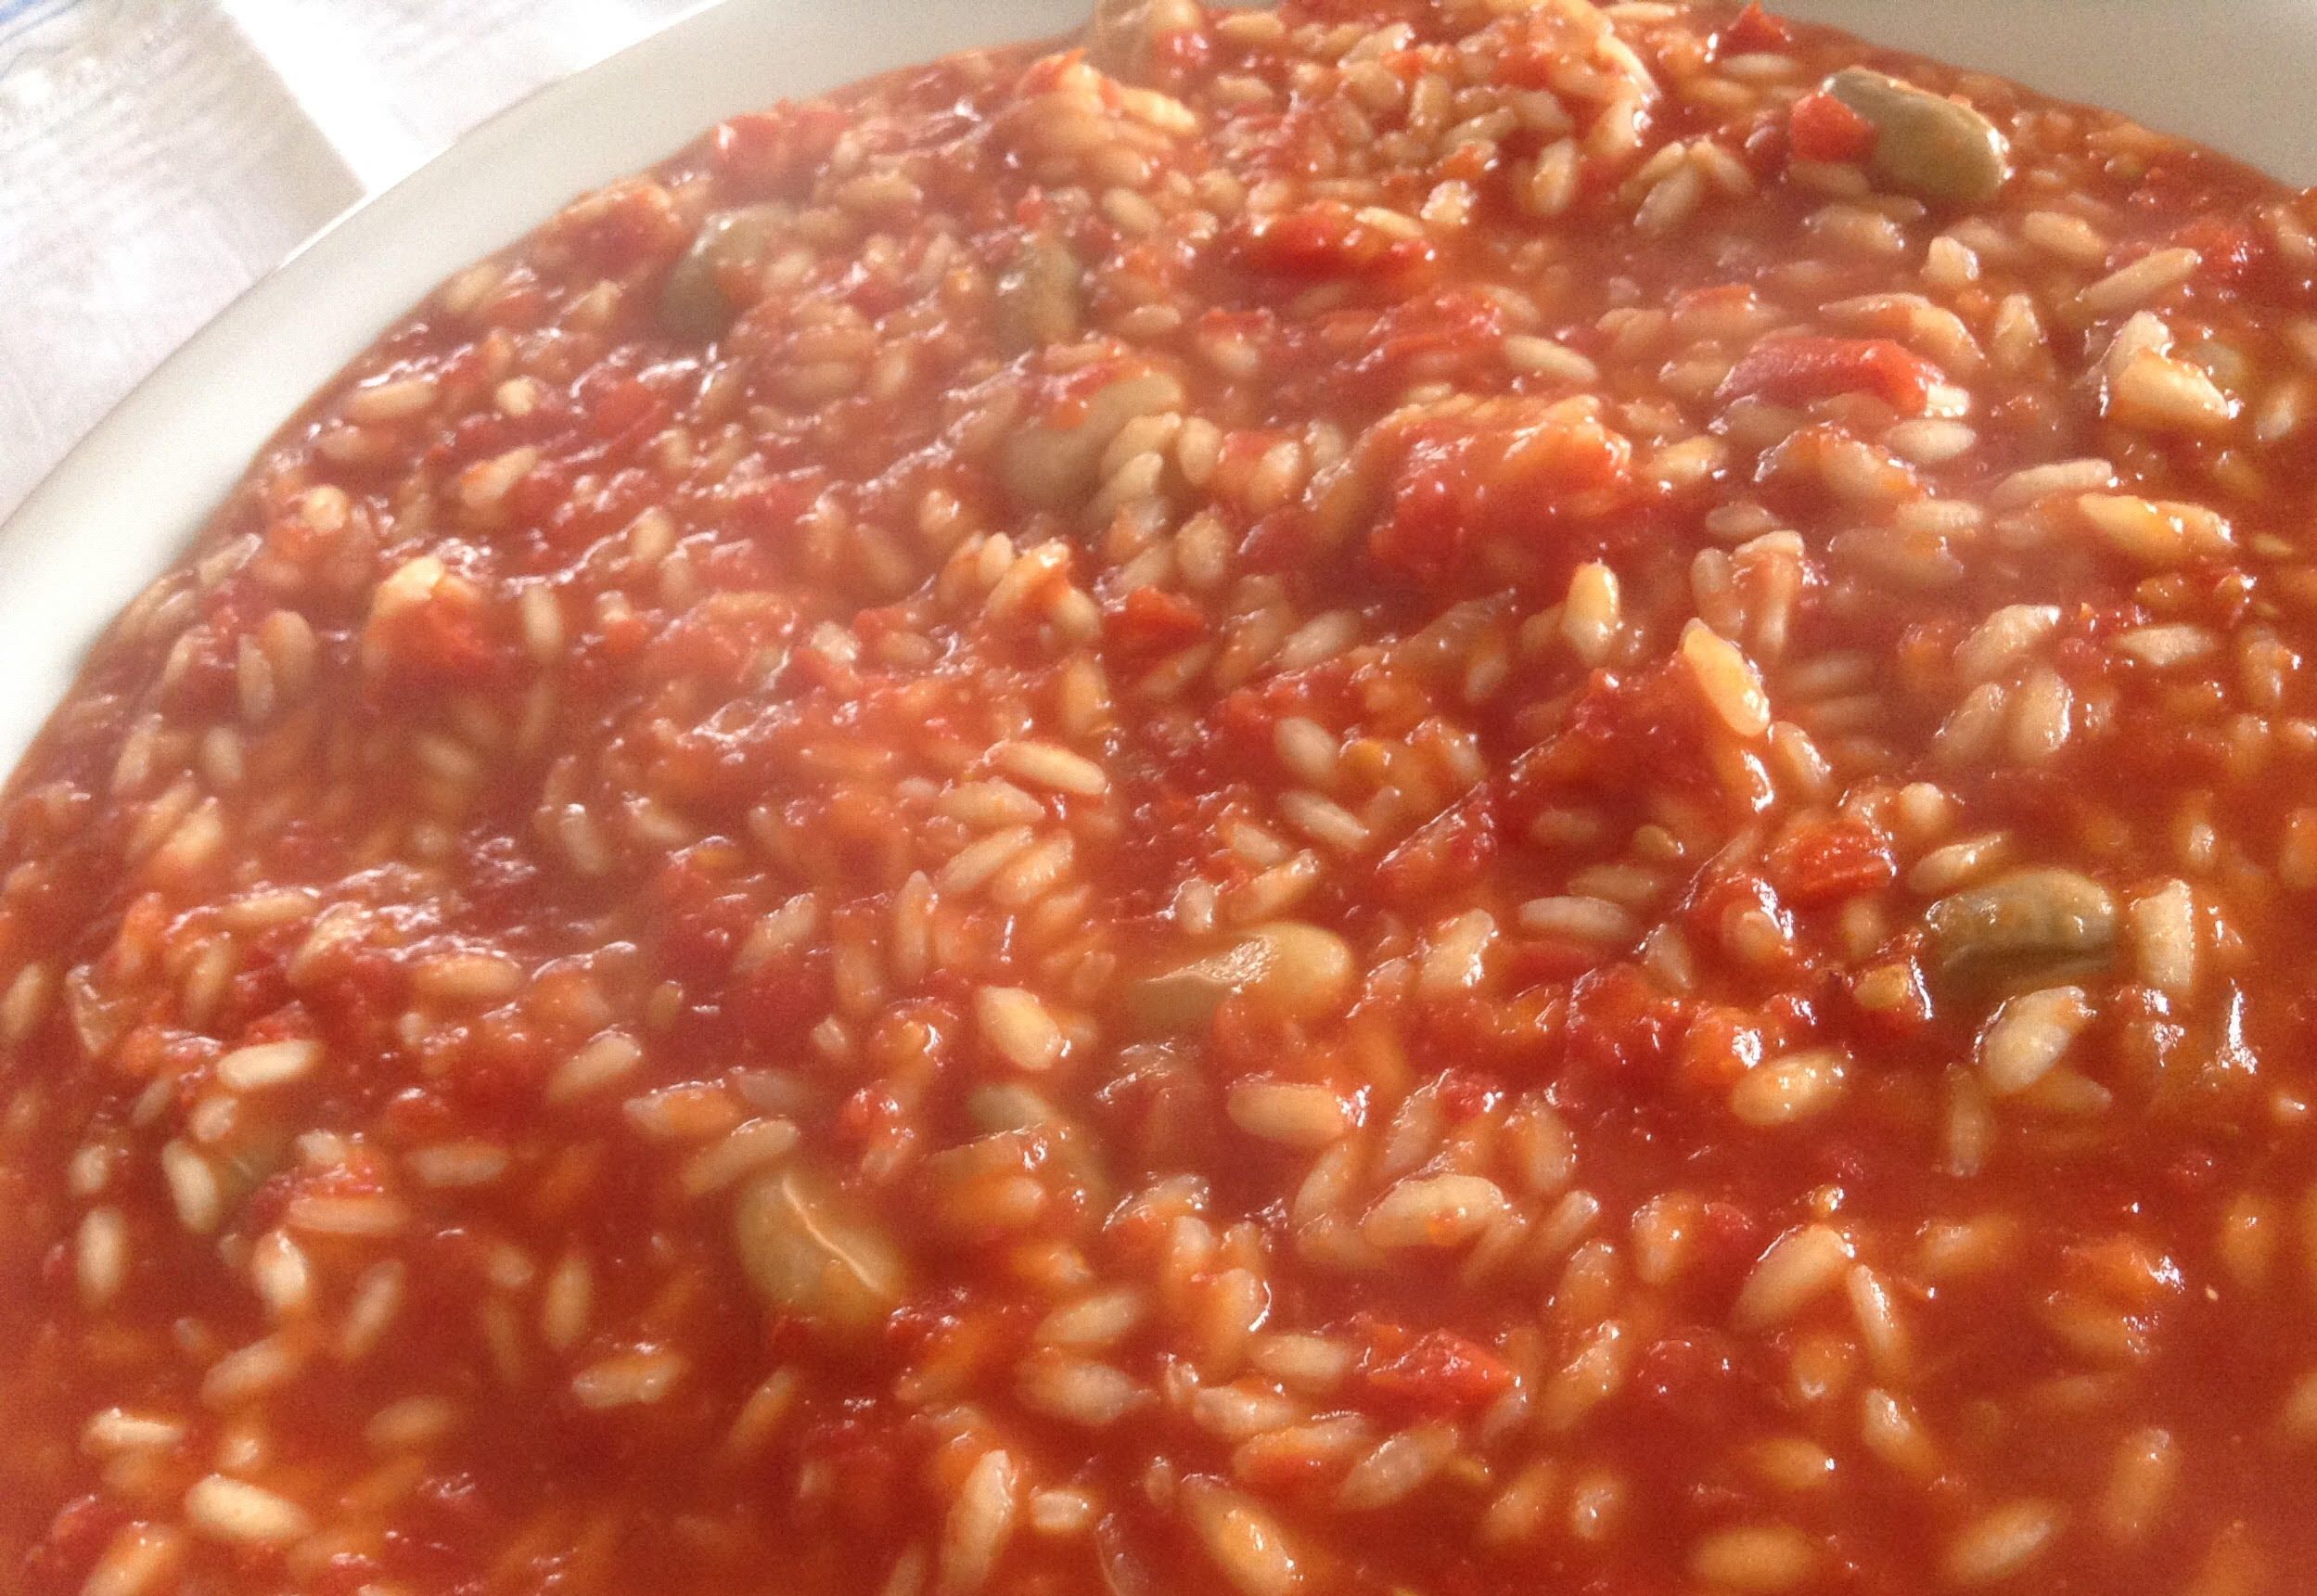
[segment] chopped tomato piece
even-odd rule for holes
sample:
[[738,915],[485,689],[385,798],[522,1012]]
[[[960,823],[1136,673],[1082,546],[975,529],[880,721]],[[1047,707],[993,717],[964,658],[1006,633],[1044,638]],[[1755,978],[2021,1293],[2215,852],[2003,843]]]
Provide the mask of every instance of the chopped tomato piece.
[[1765,1031],[1759,1015],[1725,1004],[1702,1006],[1691,1018],[1682,1039],[1680,1074],[1685,1082],[1706,1092],[1722,1092],[1760,1064],[1766,1050]]
[[1140,588],[1108,607],[1107,630],[1112,644],[1122,649],[1139,652],[1160,652],[1188,645],[1204,632],[1207,620],[1198,606],[1181,595],[1155,588]]
[[1765,10],[1758,0],[1749,0],[1736,19],[1719,38],[1723,54],[1778,51],[1792,44],[1794,35],[1791,26],[1783,19]]
[[1589,970],[1571,988],[1567,1034],[1570,1062],[1590,1066],[1600,1078],[1609,1079],[1656,1073],[1686,1029],[1687,1012],[1682,1001],[1660,994],[1634,964],[1620,964]]
[[1599,516],[1616,508],[1631,478],[1632,444],[1604,424],[1591,401],[1571,401],[1482,426],[1462,417],[1416,424],[1393,434],[1378,428],[1379,450],[1397,445],[1389,516],[1370,537],[1370,553],[1378,562],[1426,582],[1440,580],[1458,568],[1471,547],[1504,535],[1543,541],[1557,517]]
[[2198,274],[2201,280],[2220,287],[2241,288],[2263,268],[2273,256],[2268,241],[2251,222],[2206,215],[2198,217],[2174,231],[2172,243],[2196,249],[2201,259]]
[[737,115],[719,125],[710,138],[715,165],[737,191],[759,198],[800,195],[848,124],[843,110],[825,100],[800,103],[783,102],[766,110]]
[[376,606],[364,636],[363,650],[374,671],[376,687],[393,683],[436,686],[455,683],[469,684],[491,674],[506,654],[498,617],[483,589],[454,574],[443,574],[422,595],[398,604]]
[[1896,866],[1887,837],[1862,821],[1844,819],[1808,827],[1785,839],[1771,854],[1768,874],[1785,900],[1806,904],[1829,902],[1862,893],[1879,891],[1896,877]]
[[1411,233],[1377,226],[1339,201],[1323,201],[1278,215],[1263,217],[1247,225],[1240,236],[1239,253],[1251,268],[1285,276],[1314,279],[1365,275],[1393,278],[1434,262],[1439,252],[1418,227]]
[[1379,888],[1398,900],[1415,901],[1452,884],[1470,880],[1484,873],[1497,854],[1499,844],[1496,796],[1484,785],[1427,823],[1378,863],[1376,877]]
[[1454,1333],[1438,1328],[1404,1341],[1405,1332],[1393,1327],[1380,1327],[1364,1373],[1367,1386],[1378,1398],[1405,1412],[1452,1416],[1473,1412],[1511,1386],[1514,1377],[1505,1363],[1485,1347]]
[[656,183],[633,182],[617,185],[572,202],[548,224],[548,233],[607,275],[616,275],[640,266],[670,260],[682,249],[691,236],[667,191]]
[[1759,397],[1783,403],[1799,403],[1854,392],[1871,393],[1907,415],[1921,415],[1927,408],[1931,390],[1942,378],[1939,369],[1892,340],[1786,335],[1757,343],[1731,372],[1721,387],[1721,398]]
[[1799,160],[1833,162],[1857,160],[1872,149],[1876,134],[1873,123],[1829,93],[1822,90],[1809,94],[1797,100],[1789,110],[1789,142],[1793,154]]

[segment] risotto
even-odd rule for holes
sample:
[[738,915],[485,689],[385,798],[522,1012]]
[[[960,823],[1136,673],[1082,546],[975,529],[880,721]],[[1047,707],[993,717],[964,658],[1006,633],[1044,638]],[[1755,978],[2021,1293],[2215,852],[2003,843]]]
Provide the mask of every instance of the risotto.
[[975,53],[726,122],[651,174],[608,186],[435,292],[276,437],[184,561],[129,606],[14,779],[0,828],[0,1586],[39,1596],[975,1596],[2034,1591],[2241,1596],[2304,1589],[2317,1553],[2317,678],[2315,200],[2147,129],[1748,8],[1576,0],[1294,0],[1276,12],[1114,2],[1071,46]]

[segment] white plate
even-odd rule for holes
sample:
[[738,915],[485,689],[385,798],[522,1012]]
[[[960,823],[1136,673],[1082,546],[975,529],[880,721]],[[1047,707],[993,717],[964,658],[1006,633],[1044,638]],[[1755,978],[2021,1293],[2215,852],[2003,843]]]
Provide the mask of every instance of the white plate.
[[[0,529],[0,769],[11,765],[68,687],[87,646],[113,614],[180,550],[278,424],[435,283],[542,221],[572,194],[657,161],[727,114],[969,45],[1059,34],[1076,24],[1091,0],[720,0],[624,52],[518,103],[399,185],[339,218],[181,348],[82,441]],[[2298,116],[2317,70],[2317,0],[1790,0],[1773,8],[1851,28],[1868,37],[2021,79],[2052,93],[2124,109],[2150,124],[2193,135],[2298,182],[2317,179],[2317,154]]]

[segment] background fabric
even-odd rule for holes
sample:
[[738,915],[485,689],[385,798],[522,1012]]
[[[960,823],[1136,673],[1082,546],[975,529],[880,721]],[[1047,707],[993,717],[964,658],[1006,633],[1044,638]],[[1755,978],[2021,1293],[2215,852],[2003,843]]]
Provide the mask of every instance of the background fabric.
[[13,508],[58,458],[158,362],[314,230],[365,194],[393,182],[467,129],[531,89],[606,56],[690,8],[696,0],[0,0],[0,517]]

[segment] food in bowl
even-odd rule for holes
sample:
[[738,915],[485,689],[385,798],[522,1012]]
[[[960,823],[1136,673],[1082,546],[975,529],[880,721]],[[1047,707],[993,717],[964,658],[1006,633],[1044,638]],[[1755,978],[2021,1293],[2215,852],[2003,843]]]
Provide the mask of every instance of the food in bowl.
[[2310,913],[2317,875],[2310,491],[2311,205],[2239,166],[2123,121],[1764,14],[1690,5],[1302,0],[1272,13],[1158,0],[1106,9],[1081,47],[979,52],[731,121],[442,287],[270,445],[187,557],[129,606],[14,779],[0,843],[0,1544],[9,1589],[51,1593],[1083,1592],[2289,1591],[2317,1553]]

